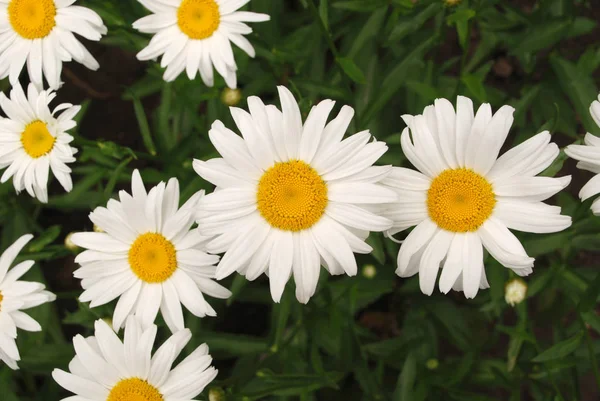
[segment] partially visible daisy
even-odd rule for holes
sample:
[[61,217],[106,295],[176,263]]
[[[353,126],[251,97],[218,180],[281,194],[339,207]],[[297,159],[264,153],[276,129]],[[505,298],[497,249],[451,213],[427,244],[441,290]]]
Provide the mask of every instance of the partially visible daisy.
[[[572,158],[578,160],[577,167],[584,170],[590,171],[596,174],[580,191],[579,195],[582,201],[584,201],[597,194],[600,193],[600,138],[588,132],[585,136],[585,145],[570,145],[565,149],[565,153]],[[600,128],[600,94],[597,101],[592,102],[589,110],[592,117]],[[595,215],[600,215],[600,197],[592,202],[591,209]]]
[[201,345],[174,368],[173,364],[191,338],[191,332],[187,329],[175,333],[161,345],[152,356],[152,350],[158,328],[154,325],[145,328],[131,315],[127,320],[123,342],[102,319],[95,322],[95,336],[85,338],[80,335],[75,336],[73,340],[76,355],[69,365],[70,373],[59,369],[53,371],[52,376],[59,385],[78,396],[64,398],[63,401],[85,400],[90,401],[188,401],[194,399],[216,377],[218,372],[211,364],[212,360],[206,344]]
[[238,271],[251,281],[268,271],[273,301],[279,302],[287,282],[292,274],[296,285],[296,298],[306,304],[315,291],[322,263],[332,274],[357,275],[357,263],[353,253],[369,253],[373,249],[364,241],[370,231],[384,231],[391,227],[392,221],[373,213],[370,208],[396,200],[395,192],[379,183],[392,170],[390,166],[372,166],[387,150],[386,143],[373,141],[369,131],[363,131],[342,140],[354,114],[352,107],[344,106],[336,118],[326,123],[335,101],[325,99],[311,110],[304,124],[296,101],[287,88],[278,87],[283,112],[272,105],[265,106],[258,97],[248,97],[249,112],[231,107],[231,115],[243,136],[239,136],[216,120],[208,136],[222,157],[206,161],[195,160],[193,166],[199,175],[216,186],[217,190],[200,201],[198,215],[199,229],[203,235],[217,237],[206,245],[210,253],[226,253],[217,267],[217,280]]
[[34,85],[30,83],[26,96],[21,86],[16,84],[10,92],[10,99],[0,93],[0,106],[8,118],[0,118],[0,169],[8,167],[0,179],[2,184],[12,177],[17,194],[24,189],[32,196],[45,203],[48,201],[47,186],[50,169],[65,191],[69,192],[72,188],[71,170],[66,164],[74,162],[77,150],[69,145],[73,141],[73,137],[65,132],[75,127],[76,123],[73,119],[81,107],[65,103],[59,105],[51,112],[48,104],[57,96],[53,91],[38,91]]
[[38,322],[22,311],[55,300],[56,296],[46,290],[42,283],[23,281],[18,280],[34,266],[34,261],[30,260],[21,262],[9,270],[14,260],[22,249],[34,236],[28,234],[22,236],[4,251],[0,258],[0,359],[14,370],[18,369],[17,361],[21,358],[15,341],[17,337],[17,328],[31,332],[41,331],[42,329]]
[[561,207],[546,205],[543,201],[565,188],[570,182],[570,176],[556,178],[536,176],[548,167],[560,153],[557,145],[550,142],[550,134],[545,130],[498,157],[513,121],[513,108],[505,105],[493,115],[489,104],[482,104],[475,116],[471,99],[458,97],[456,112],[449,100],[437,99],[434,104],[425,108],[423,115],[402,116],[407,125],[401,136],[402,148],[409,161],[420,171],[397,167],[383,182],[397,191],[399,201],[391,206],[385,215],[395,221],[389,235],[416,225],[399,249],[397,274],[404,278],[419,273],[421,291],[429,296],[433,291],[441,265],[439,285],[441,291],[446,294],[451,288],[464,292],[466,297],[474,298],[480,288],[488,288],[483,261],[483,247],[504,266],[524,277],[532,272],[534,261],[509,229],[535,233],[550,233],[563,230],[571,225],[571,217],[560,215]]
[[219,257],[204,253],[206,240],[196,229],[192,229],[196,205],[203,196],[203,191],[197,193],[179,208],[179,183],[174,177],[166,184],[161,182],[147,193],[139,173],[136,169],[132,177],[132,195],[124,191],[119,192],[119,201],[113,199],[109,200],[106,208],[98,207],[89,216],[91,221],[104,231],[75,233],[71,238],[73,243],[87,250],[78,255],[75,260],[82,267],[73,273],[75,277],[82,279],[82,286],[85,290],[80,297],[81,302],[91,302],[90,306],[95,307],[119,298],[113,317],[113,328],[118,331],[129,314],[135,314],[145,328],[153,323],[159,310],[172,332],[184,329],[184,322],[181,304],[197,317],[215,316],[216,312],[204,298],[203,293],[218,298],[228,298],[232,293],[212,280]]
[[75,33],[89,40],[97,41],[108,32],[100,16],[95,12],[87,8],[73,5],[76,0],[0,0],[0,78],[9,78],[12,85],[17,84],[20,73],[26,63],[31,82],[42,88],[42,74],[52,89],[59,88],[62,63],[74,60],[93,70],[98,70],[99,64],[73,33]]
[[172,81],[185,70],[189,78],[193,80],[198,72],[206,85],[212,87],[214,83],[213,66],[224,79],[230,88],[236,88],[237,84],[236,72],[237,68],[232,49],[231,42],[252,57],[256,55],[252,45],[244,36],[253,31],[245,22],[260,22],[267,21],[271,18],[265,14],[237,10],[246,4],[251,0],[137,0],[154,14],[142,18],[134,23],[133,27],[141,32],[155,34],[148,46],[137,55],[138,60],[147,60],[154,59],[162,55],[161,67],[167,67],[163,77],[167,81]]

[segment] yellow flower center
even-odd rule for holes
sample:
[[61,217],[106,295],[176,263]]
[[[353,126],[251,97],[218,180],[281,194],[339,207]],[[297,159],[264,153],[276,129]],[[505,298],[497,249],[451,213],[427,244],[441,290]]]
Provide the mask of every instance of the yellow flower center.
[[328,202],[326,183],[312,167],[302,161],[293,160],[291,161],[277,163],[263,174],[259,182],[257,196],[258,210],[271,226],[287,231],[299,231],[309,228],[321,219]]
[[21,142],[26,153],[33,158],[38,158],[48,153],[53,149],[56,139],[56,138],[51,135],[47,128],[47,124],[39,120],[37,120],[27,125],[21,136]]
[[128,258],[131,269],[142,281],[149,283],[160,283],[165,281],[174,273],[177,268],[176,250],[172,243],[162,235],[157,233],[146,233],[139,236],[134,242],[129,251]]
[[177,12],[178,21],[178,25],[183,33],[187,35],[190,39],[205,39],[211,36],[218,29],[220,22],[220,16],[219,7],[215,0],[183,0]]
[[157,389],[146,381],[138,378],[131,378],[127,379],[124,379],[120,381],[112,388],[106,401],[164,401],[163,397]]
[[1,307],[2,302],[3,298],[3,296],[1,292],[0,293],[0,312],[2,308]]
[[15,32],[24,38],[32,40],[47,37],[55,26],[56,7],[53,0],[10,0],[8,7],[8,12],[9,20]]
[[469,169],[462,168],[458,169],[448,169],[439,174],[432,182],[427,194],[427,202],[429,217],[441,228],[453,232],[464,232],[475,231],[490,217],[496,202],[492,186],[484,177]]

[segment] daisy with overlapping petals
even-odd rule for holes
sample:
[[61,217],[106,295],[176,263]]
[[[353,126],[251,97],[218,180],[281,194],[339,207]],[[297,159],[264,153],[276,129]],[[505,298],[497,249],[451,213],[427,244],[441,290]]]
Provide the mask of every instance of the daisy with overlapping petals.
[[[593,172],[596,175],[583,187],[579,193],[581,200],[584,201],[599,193],[600,193],[600,138],[590,133],[586,133],[584,141],[586,145],[570,145],[565,149],[565,153],[572,158],[579,161],[576,166],[581,169]],[[592,102],[590,109],[590,113],[597,125],[600,127],[600,94],[597,101]],[[600,215],[600,198],[596,198],[591,205],[592,212],[596,215]]]
[[17,84],[20,73],[26,63],[31,82],[42,88],[42,74],[52,89],[59,88],[62,63],[74,60],[95,71],[100,67],[97,61],[73,34],[77,34],[89,40],[97,41],[108,32],[100,16],[95,12],[87,8],[73,5],[76,0],[0,0],[0,78],[9,78],[12,85]]
[[69,365],[70,373],[59,369],[53,371],[52,376],[59,385],[78,396],[65,398],[62,400],[110,401],[188,401],[194,399],[217,375],[218,371],[211,365],[212,359],[208,352],[207,344],[203,344],[172,369],[172,365],[191,338],[191,332],[187,329],[177,332],[164,342],[152,356],[152,350],[157,331],[155,324],[145,328],[132,315],[127,320],[123,342],[104,321],[98,320],[95,324],[95,336],[85,338],[80,335],[75,336],[73,340],[76,355]]
[[55,300],[55,295],[45,290],[45,286],[41,283],[18,280],[29,271],[34,264],[31,260],[21,262],[9,270],[14,260],[22,249],[34,237],[29,234],[21,237],[5,250],[0,257],[0,360],[7,364],[11,369],[18,369],[17,361],[21,358],[15,341],[17,337],[17,328],[31,332],[41,331],[42,329],[38,322],[22,311]]
[[451,102],[439,98],[434,105],[426,107],[422,115],[402,116],[407,125],[401,136],[402,148],[409,161],[420,171],[397,167],[383,182],[398,192],[398,200],[384,215],[395,221],[389,235],[416,225],[403,243],[399,252],[397,274],[404,278],[418,273],[422,292],[429,295],[433,292],[439,269],[443,266],[439,282],[440,291],[447,293],[451,288],[464,292],[466,297],[473,298],[480,288],[488,288],[483,262],[483,247],[504,266],[511,269],[521,277],[532,273],[534,261],[509,229],[535,233],[549,233],[563,230],[571,225],[571,218],[560,214],[561,208],[541,202],[568,186],[571,176],[556,178],[535,176],[548,167],[559,154],[558,146],[550,141],[550,133],[543,131],[498,157],[513,121],[513,108],[505,105],[493,115],[489,104],[483,104],[474,116],[473,104],[469,98],[458,97],[456,112]]
[[45,203],[48,201],[47,186],[50,169],[55,177],[68,193],[72,188],[71,170],[66,164],[74,162],[77,150],[69,145],[74,138],[66,132],[75,127],[76,123],[73,119],[81,107],[65,103],[57,106],[52,112],[48,105],[57,95],[51,91],[38,91],[33,83],[29,85],[26,96],[21,86],[16,84],[11,91],[9,100],[2,92],[0,96],[0,106],[8,118],[0,118],[0,169],[7,168],[0,180],[2,184],[12,177],[14,186],[18,194],[24,189],[32,196]]
[[368,253],[373,249],[364,242],[370,231],[388,230],[393,222],[370,211],[376,205],[396,200],[395,192],[378,184],[391,171],[391,166],[375,167],[371,166],[387,151],[386,143],[374,141],[367,130],[342,140],[354,113],[352,108],[344,106],[336,118],[326,123],[335,101],[325,99],[311,110],[304,125],[296,99],[285,87],[278,87],[283,112],[271,105],[265,106],[258,97],[248,97],[249,112],[231,107],[231,114],[243,137],[229,130],[219,120],[213,124],[208,136],[222,157],[206,161],[195,160],[193,166],[199,175],[216,186],[217,190],[200,201],[198,216],[199,229],[203,235],[217,237],[206,245],[210,253],[226,253],[217,268],[217,280],[238,271],[251,281],[268,271],[273,301],[278,302],[292,273],[296,284],[296,297],[305,304],[315,292],[322,263],[331,274],[356,275],[357,265],[353,252]]
[[110,199],[106,208],[98,207],[90,215],[90,220],[104,232],[90,232],[76,233],[71,236],[72,243],[86,250],[77,256],[75,261],[82,266],[73,274],[82,280],[82,285],[85,290],[80,297],[81,302],[91,301],[90,307],[103,305],[119,297],[113,316],[113,328],[118,331],[129,314],[135,314],[145,328],[153,323],[159,310],[172,332],[184,329],[184,322],[181,304],[197,317],[215,316],[216,312],[204,298],[203,293],[218,298],[228,298],[232,293],[212,280],[219,257],[204,252],[206,239],[193,228],[196,205],[203,195],[203,191],[196,193],[183,206],[179,207],[179,183],[174,177],[166,184],[161,182],[147,193],[139,173],[136,169],[132,177],[132,195],[122,190],[119,194],[120,201]]
[[154,14],[142,18],[134,23],[133,27],[141,32],[155,34],[148,46],[137,55],[138,60],[149,60],[162,56],[161,66],[166,68],[164,75],[165,81],[172,81],[185,70],[189,78],[193,80],[198,72],[206,85],[212,87],[214,83],[213,66],[222,77],[230,88],[237,88],[236,64],[231,43],[236,45],[251,57],[255,57],[255,51],[252,45],[244,36],[253,31],[245,22],[260,22],[267,21],[271,18],[265,14],[237,10],[246,4],[251,0],[137,0]]

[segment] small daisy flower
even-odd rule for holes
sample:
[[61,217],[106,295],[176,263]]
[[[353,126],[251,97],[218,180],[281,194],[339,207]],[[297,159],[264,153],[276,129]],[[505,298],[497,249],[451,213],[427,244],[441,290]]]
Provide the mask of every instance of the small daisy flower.
[[0,96],[0,106],[8,118],[0,118],[0,169],[8,167],[0,179],[2,183],[13,177],[13,184],[18,194],[24,189],[45,204],[48,200],[47,187],[49,170],[68,193],[72,188],[71,170],[66,164],[74,162],[77,150],[69,145],[73,141],[73,137],[65,132],[75,127],[76,123],[73,119],[81,107],[65,103],[59,105],[51,112],[48,104],[57,96],[53,91],[38,91],[33,83],[29,85],[26,96],[21,86],[16,84],[11,91],[9,100],[2,92]]
[[12,85],[17,84],[20,73],[26,63],[30,79],[37,87],[42,88],[42,74],[46,79],[53,90],[59,88],[62,63],[74,60],[93,70],[98,70],[99,64],[73,33],[75,33],[89,40],[97,41],[108,32],[100,16],[95,12],[87,8],[73,5],[76,0],[0,0],[0,78],[9,78]]
[[0,360],[7,364],[13,370],[19,369],[17,363],[21,358],[15,341],[17,337],[17,328],[31,332],[41,331],[42,329],[38,322],[22,311],[55,300],[55,295],[45,290],[45,286],[41,283],[18,280],[34,266],[34,261],[29,260],[20,263],[9,270],[14,260],[22,249],[34,236],[28,234],[22,236],[9,247],[4,252],[0,257]]
[[278,302],[292,273],[296,284],[296,297],[306,304],[315,291],[322,263],[331,274],[357,275],[357,264],[353,253],[369,253],[373,249],[363,241],[371,231],[383,231],[390,228],[392,221],[377,215],[370,208],[396,199],[395,192],[378,184],[391,170],[391,166],[375,167],[371,166],[387,151],[386,143],[374,141],[367,130],[342,140],[354,113],[352,108],[344,106],[337,117],[327,124],[328,117],[335,104],[333,100],[324,100],[313,108],[303,125],[298,104],[288,89],[278,87],[283,113],[273,105],[265,106],[258,97],[248,97],[249,112],[231,107],[231,114],[242,135],[238,136],[217,120],[208,135],[222,158],[205,161],[195,160],[193,165],[198,175],[217,186],[216,191],[200,201],[198,216],[199,229],[203,235],[217,237],[206,245],[210,253],[226,253],[217,267],[217,280],[238,271],[251,281],[268,271],[273,301]]
[[225,80],[227,85],[233,89],[237,87],[236,64],[231,43],[236,45],[251,57],[255,57],[255,51],[252,45],[244,36],[253,31],[245,22],[260,22],[267,21],[271,18],[265,14],[237,10],[246,4],[251,0],[137,0],[154,14],[141,18],[133,24],[134,28],[144,33],[155,34],[148,46],[137,55],[138,60],[150,60],[162,55],[161,67],[167,67],[163,77],[167,81],[172,81],[185,70],[189,78],[193,80],[198,72],[206,85],[212,87],[214,83],[213,66]]
[[[576,166],[581,169],[593,172],[595,176],[589,180],[587,184],[583,186],[579,193],[581,200],[584,201],[600,193],[600,138],[588,132],[585,136],[585,145],[570,145],[565,149],[565,153],[570,157],[579,161]],[[600,94],[597,101],[592,102],[590,109],[590,113],[597,125],[600,127]],[[600,197],[592,203],[591,209],[594,215],[600,215]]]
[[95,336],[85,338],[80,335],[74,336],[73,343],[76,355],[69,365],[70,373],[56,368],[51,375],[60,386],[77,395],[63,399],[63,401],[75,400],[98,401],[191,401],[216,377],[218,372],[211,364],[212,360],[206,344],[201,345],[174,368],[172,367],[182,350],[191,339],[191,332],[187,329],[175,333],[161,345],[152,356],[152,350],[158,328],[154,325],[145,328],[132,315],[127,319],[123,342],[102,319],[95,322]]
[[82,280],[82,286],[85,290],[80,297],[81,302],[90,302],[91,307],[101,306],[119,297],[113,316],[113,327],[117,332],[129,314],[135,314],[145,328],[153,323],[159,310],[170,329],[174,332],[185,328],[181,304],[197,317],[213,316],[217,314],[204,298],[203,293],[218,298],[228,298],[232,293],[212,280],[219,257],[204,252],[206,238],[193,228],[195,207],[203,195],[203,191],[197,193],[179,208],[179,183],[174,177],[166,184],[161,182],[147,193],[139,173],[136,169],[132,177],[132,194],[120,190],[119,200],[109,200],[106,208],[98,207],[90,215],[90,220],[104,231],[75,233],[71,238],[73,243],[86,250],[77,256],[75,260],[82,267],[74,272],[74,276]]
[[439,98],[434,105],[426,107],[422,115],[402,117],[408,126],[402,133],[401,144],[406,157],[419,171],[397,167],[383,182],[397,191],[399,200],[384,214],[395,221],[389,235],[416,225],[399,249],[397,274],[404,278],[419,273],[421,292],[430,295],[433,291],[440,268],[443,264],[439,283],[440,290],[446,294],[451,288],[464,292],[467,298],[474,298],[480,288],[488,288],[483,261],[483,246],[500,263],[520,276],[526,276],[532,272],[534,259],[528,256],[520,241],[508,229],[536,233],[550,233],[563,230],[571,225],[571,217],[560,215],[561,207],[546,205],[543,201],[565,188],[570,183],[570,176],[556,178],[535,176],[548,167],[559,154],[558,146],[550,141],[550,134],[545,130],[498,157],[513,121],[513,108],[505,105],[493,115],[489,104],[483,104],[474,116],[473,104],[469,98],[459,97],[456,112],[450,102]]

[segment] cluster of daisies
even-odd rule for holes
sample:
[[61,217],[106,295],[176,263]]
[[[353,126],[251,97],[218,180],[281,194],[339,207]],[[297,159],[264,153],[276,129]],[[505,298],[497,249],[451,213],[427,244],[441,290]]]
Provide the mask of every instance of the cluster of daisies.
[[[95,325],[95,336],[73,338],[76,355],[67,372],[55,369],[53,376],[59,384],[76,395],[73,399],[118,401],[132,398],[149,401],[190,400],[200,393],[216,376],[206,344],[199,347],[173,369],[172,365],[192,336],[185,326],[183,307],[196,317],[217,315],[205,296],[224,299],[232,293],[216,282],[236,272],[251,280],[268,274],[272,299],[278,303],[292,275],[298,302],[307,303],[317,290],[322,266],[330,275],[357,275],[356,253],[367,254],[373,250],[366,240],[371,232],[382,232],[389,237],[413,227],[400,246],[396,273],[403,278],[418,274],[422,293],[432,294],[437,283],[441,292],[462,291],[468,299],[489,286],[484,269],[484,250],[519,277],[531,274],[534,262],[511,230],[538,233],[558,232],[571,226],[571,217],[561,215],[561,208],[543,202],[569,185],[570,179],[537,176],[553,163],[560,151],[546,130],[500,155],[513,121],[513,108],[506,105],[494,113],[488,103],[475,110],[470,99],[458,96],[456,107],[446,99],[439,99],[420,114],[402,116],[407,126],[401,136],[402,150],[415,169],[374,165],[388,149],[385,143],[375,140],[367,130],[345,137],[355,111],[344,105],[335,118],[329,119],[336,102],[325,99],[313,107],[304,122],[296,99],[286,87],[278,87],[281,108],[264,104],[259,97],[248,97],[248,110],[230,108],[239,135],[219,121],[213,123],[208,136],[221,157],[208,160],[194,160],[193,166],[198,175],[215,186],[213,193],[198,192],[181,205],[178,179],[174,178],[147,189],[138,170],[133,172],[130,192],[124,191],[88,216],[99,230],[72,234],[71,241],[84,250],[75,258],[80,267],[75,273],[84,290],[79,299],[93,307],[116,301],[111,327],[100,319]],[[49,106],[59,85],[63,61],[75,60],[94,70],[99,65],[72,33],[97,41],[107,31],[99,16],[91,10],[73,5],[76,0],[0,0],[0,77],[10,77],[13,87],[9,97],[0,94],[0,106],[8,118],[0,118],[0,168],[6,168],[1,181],[12,178],[15,188],[47,203],[49,169],[67,192],[72,188],[69,164],[74,162],[77,150],[70,145],[78,107],[64,103],[51,110]],[[213,66],[231,88],[236,87],[236,68],[231,42],[253,57],[254,49],[244,36],[252,31],[245,22],[267,21],[268,15],[236,11],[250,0],[137,0],[153,13],[134,23],[135,29],[155,35],[138,57],[143,60],[161,57],[165,80],[173,80],[185,70],[191,80],[198,73],[207,85],[214,84]],[[38,323],[22,311],[56,299],[41,284],[19,280],[34,264],[28,260],[8,269],[32,236],[24,235],[0,256],[0,359],[15,370],[20,356],[15,342],[18,328],[29,331],[42,330]],[[600,139],[588,133],[584,145],[569,145],[566,154],[580,161],[579,167],[598,174],[580,191],[583,200],[600,192]],[[152,354],[159,312],[173,335]],[[26,62],[31,83],[24,92],[17,79]],[[591,114],[600,127],[600,101],[592,103]],[[600,214],[600,200],[592,204],[593,213]],[[51,89],[42,90],[44,76]],[[116,334],[124,328],[123,342]]]

